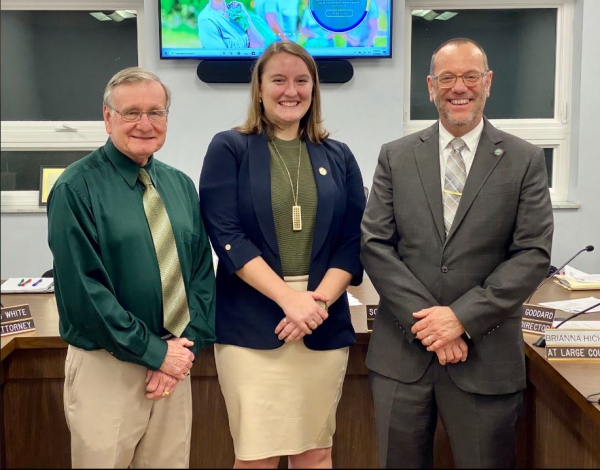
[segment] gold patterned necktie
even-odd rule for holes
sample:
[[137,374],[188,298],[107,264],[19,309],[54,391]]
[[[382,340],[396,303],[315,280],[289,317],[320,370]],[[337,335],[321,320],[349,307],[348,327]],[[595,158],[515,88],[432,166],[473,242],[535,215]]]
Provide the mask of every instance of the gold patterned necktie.
[[187,298],[174,236],[170,221],[162,200],[152,182],[148,173],[142,168],[137,179],[144,185],[143,202],[144,208],[151,233],[159,266],[162,290],[164,327],[176,337],[180,337],[190,320]]
[[444,221],[446,236],[448,235],[454,219],[462,194],[466,180],[466,168],[461,152],[466,146],[465,142],[460,138],[456,138],[450,142],[452,148],[446,164],[444,191]]

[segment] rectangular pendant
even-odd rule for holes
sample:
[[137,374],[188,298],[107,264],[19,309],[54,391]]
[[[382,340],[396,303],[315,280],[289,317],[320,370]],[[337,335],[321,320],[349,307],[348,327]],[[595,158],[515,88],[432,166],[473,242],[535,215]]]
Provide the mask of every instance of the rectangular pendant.
[[301,208],[302,207],[298,205],[294,205],[293,208],[292,216],[293,224],[293,231],[301,231],[302,229]]

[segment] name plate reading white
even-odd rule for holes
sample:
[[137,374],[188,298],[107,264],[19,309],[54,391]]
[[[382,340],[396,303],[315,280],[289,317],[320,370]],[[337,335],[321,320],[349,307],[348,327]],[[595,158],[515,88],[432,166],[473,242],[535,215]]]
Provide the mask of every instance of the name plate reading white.
[[544,334],[544,331],[552,326],[555,315],[556,309],[530,304],[523,304],[522,325],[522,330],[529,333],[540,335]]
[[26,304],[2,308],[1,309],[1,336],[16,334],[35,330],[34,322],[30,310],[29,305]]
[[600,362],[600,329],[571,329],[561,328],[557,329],[551,328],[545,329],[546,355],[548,360],[577,360],[596,361]]

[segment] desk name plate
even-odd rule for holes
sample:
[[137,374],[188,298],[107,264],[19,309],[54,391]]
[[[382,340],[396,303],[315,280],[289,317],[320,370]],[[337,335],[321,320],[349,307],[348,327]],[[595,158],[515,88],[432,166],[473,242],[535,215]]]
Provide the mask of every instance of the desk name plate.
[[28,304],[19,305],[1,308],[1,336],[16,334],[35,330],[35,325],[31,313],[30,308]]
[[595,362],[600,361],[600,329],[586,329],[548,328],[545,330],[546,354],[548,360],[589,361]]
[[367,331],[372,331],[373,326],[376,314],[378,309],[378,305],[366,305],[367,327]]
[[546,329],[552,327],[553,322],[555,317],[556,309],[530,304],[523,304],[522,309],[523,309],[522,320],[522,330],[525,332],[542,335]]

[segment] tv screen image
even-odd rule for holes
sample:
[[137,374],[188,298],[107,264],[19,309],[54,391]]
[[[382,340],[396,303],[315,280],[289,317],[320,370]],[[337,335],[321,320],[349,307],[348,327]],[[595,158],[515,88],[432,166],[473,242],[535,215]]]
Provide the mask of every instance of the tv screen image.
[[392,0],[159,0],[160,38],[160,59],[256,59],[269,44],[275,41],[291,40],[301,45],[316,59],[391,57]]

